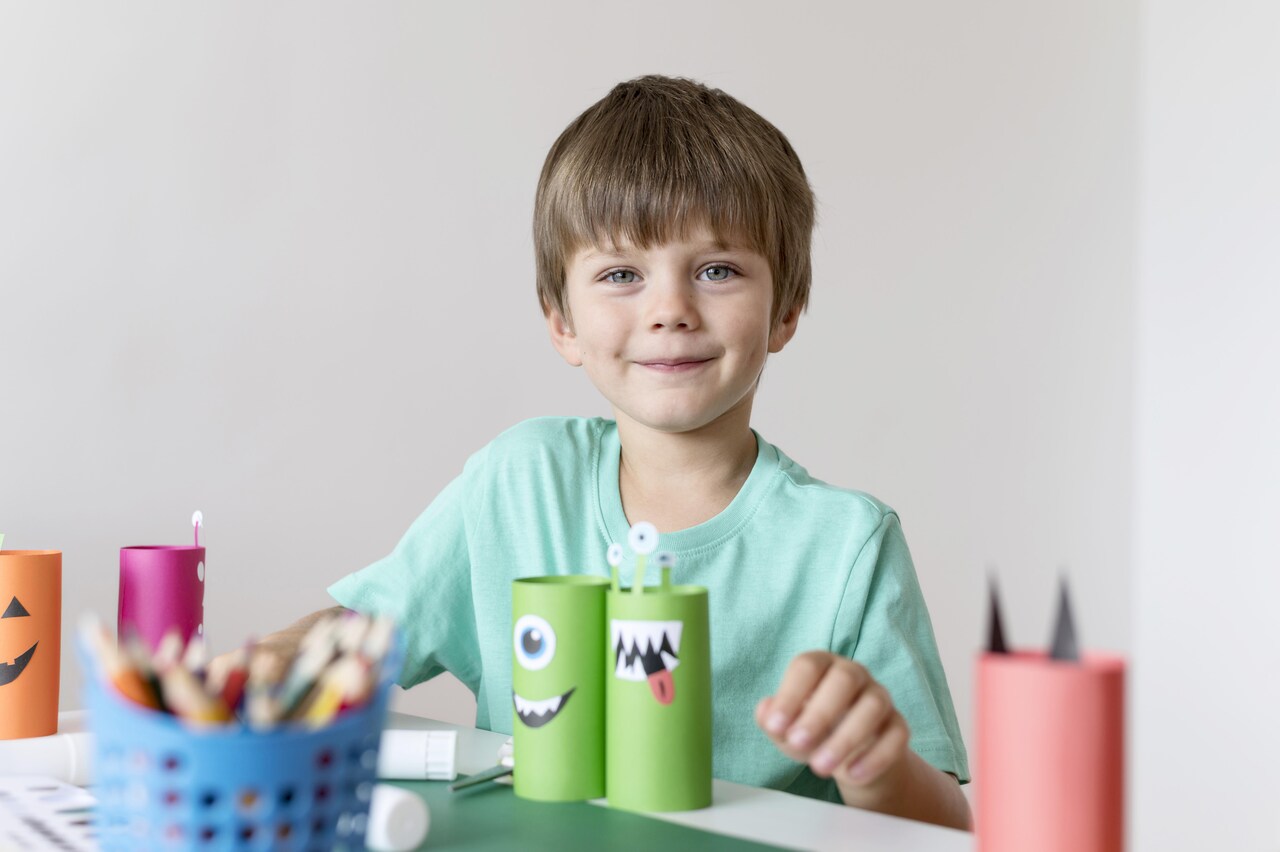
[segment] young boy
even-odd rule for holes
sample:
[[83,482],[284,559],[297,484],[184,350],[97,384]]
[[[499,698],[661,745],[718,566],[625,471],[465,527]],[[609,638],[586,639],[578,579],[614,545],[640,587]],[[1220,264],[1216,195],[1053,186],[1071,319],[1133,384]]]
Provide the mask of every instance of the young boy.
[[[753,400],[767,355],[784,349],[807,303],[815,201],[798,157],[777,128],[730,96],[687,79],[647,76],[620,84],[570,124],[550,149],[536,193],[534,225],[538,291],[553,345],[571,366],[580,366],[612,407],[614,418],[538,418],[516,425],[476,453],[414,523],[390,555],[328,588],[335,601],[354,610],[393,614],[407,635],[407,657],[400,684],[407,688],[449,670],[477,695],[477,727],[512,732],[510,600],[512,579],[536,574],[605,573],[604,550],[641,519],[656,524],[663,548],[676,554],[680,581],[710,588],[714,714],[713,775],[966,829],[970,811],[958,784],[969,781],[966,758],[928,616],[898,517],[879,500],[816,480],[749,426]],[[263,641],[288,654],[318,613]]]

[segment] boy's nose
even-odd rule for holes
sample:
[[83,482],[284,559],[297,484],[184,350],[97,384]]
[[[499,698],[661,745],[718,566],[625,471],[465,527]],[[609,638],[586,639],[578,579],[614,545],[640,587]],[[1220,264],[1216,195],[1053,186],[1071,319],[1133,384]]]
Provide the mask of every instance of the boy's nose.
[[650,297],[647,313],[647,319],[651,329],[696,329],[700,323],[694,296],[693,287],[682,282],[661,281],[650,289]]

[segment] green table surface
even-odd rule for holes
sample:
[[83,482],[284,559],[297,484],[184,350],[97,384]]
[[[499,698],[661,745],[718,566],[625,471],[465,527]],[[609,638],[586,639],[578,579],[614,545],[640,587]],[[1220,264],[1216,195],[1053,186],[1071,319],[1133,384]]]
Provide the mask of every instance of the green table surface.
[[431,811],[428,835],[420,849],[437,852],[448,850],[593,850],[664,850],[775,850],[781,848],[696,829],[626,811],[583,802],[545,803],[518,798],[510,785],[490,783],[450,793],[448,782],[387,781],[421,795]]

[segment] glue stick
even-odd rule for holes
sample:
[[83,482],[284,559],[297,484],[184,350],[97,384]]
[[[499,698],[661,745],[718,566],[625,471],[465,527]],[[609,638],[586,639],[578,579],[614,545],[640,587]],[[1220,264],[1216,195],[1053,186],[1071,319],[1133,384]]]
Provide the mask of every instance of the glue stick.
[[368,848],[377,852],[407,852],[421,845],[429,829],[429,811],[425,802],[416,794],[403,788],[385,784],[375,784],[370,805],[368,828],[365,841]]

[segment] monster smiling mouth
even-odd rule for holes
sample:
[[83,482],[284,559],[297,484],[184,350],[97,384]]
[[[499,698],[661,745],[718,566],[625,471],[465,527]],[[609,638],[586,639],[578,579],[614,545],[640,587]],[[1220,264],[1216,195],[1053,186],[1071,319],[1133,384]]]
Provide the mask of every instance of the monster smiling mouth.
[[23,671],[33,656],[38,644],[38,642],[30,647],[27,651],[16,657],[12,663],[0,663],[0,686],[5,685],[15,680]]
[[546,724],[562,710],[577,687],[569,690],[562,695],[539,701],[531,701],[520,696],[513,691],[513,699],[517,714],[522,722],[529,728],[537,728]]
[[679,665],[679,651],[683,621],[612,620],[611,624],[612,646],[615,652],[615,676],[623,680],[648,681],[654,697],[660,704],[669,705],[674,699],[674,683],[671,672]]

